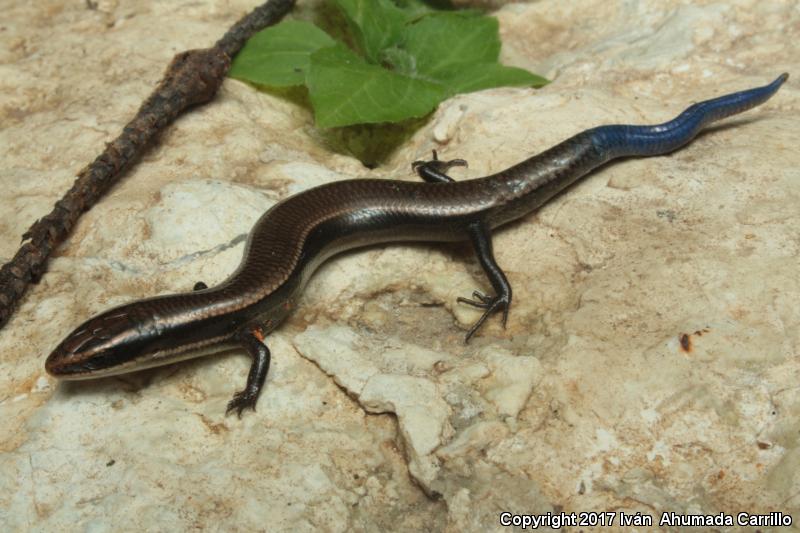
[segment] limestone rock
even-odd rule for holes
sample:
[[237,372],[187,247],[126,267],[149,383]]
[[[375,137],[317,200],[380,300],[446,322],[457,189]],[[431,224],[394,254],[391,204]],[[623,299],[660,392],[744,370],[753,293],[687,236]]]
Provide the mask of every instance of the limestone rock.
[[[184,116],[99,204],[85,215],[0,337],[0,522],[5,530],[192,528],[271,531],[500,530],[500,512],[640,511],[658,522],[662,512],[711,514],[779,511],[800,517],[800,388],[800,259],[800,134],[800,12],[794,2],[743,0],[732,2],[547,0],[521,3],[497,2],[505,61],[553,78],[543,90],[505,88],[458,96],[444,103],[381,167],[371,170],[325,143],[306,108],[228,79],[215,101]],[[257,411],[240,419],[223,417],[226,401],[244,384],[249,361],[239,352],[94,382],[61,384],[44,374],[43,360],[68,331],[93,314],[124,301],[219,282],[236,269],[248,229],[263,211],[284,197],[316,185],[355,176],[413,180],[408,164],[437,149],[442,158],[465,157],[471,166],[452,172],[459,181],[499,171],[584,129],[606,123],[656,123],[671,118],[693,102],[766,83],[787,70],[793,77],[769,103],[723,123],[673,155],[608,164],[537,212],[495,234],[495,252],[515,291],[507,329],[493,317],[468,346],[462,336],[478,314],[455,299],[489,287],[468,245],[387,245],[351,253],[328,262],[313,278],[294,313],[268,340],[274,361]],[[12,256],[25,229],[58,199],[75,175],[130,118],[176,51],[208,45],[255,2],[46,1],[5,3],[0,30],[0,183],[0,260]]]

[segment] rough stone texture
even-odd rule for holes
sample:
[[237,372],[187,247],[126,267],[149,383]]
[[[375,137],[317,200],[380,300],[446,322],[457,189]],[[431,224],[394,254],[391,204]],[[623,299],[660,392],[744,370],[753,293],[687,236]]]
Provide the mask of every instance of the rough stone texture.
[[[445,103],[383,167],[371,171],[320,142],[308,110],[228,80],[215,102],[179,120],[150,154],[81,223],[0,337],[0,522],[5,530],[202,528],[236,530],[494,530],[501,510],[523,513],[601,511],[702,513],[783,511],[800,520],[800,236],[800,157],[797,145],[800,12],[795,2],[752,0],[713,2],[579,0],[510,4],[499,10],[505,60],[555,79],[543,90],[504,89],[460,96]],[[42,370],[45,356],[68,331],[91,315],[123,301],[219,281],[236,267],[247,230],[265,208],[299,190],[354,175],[411,179],[408,164],[436,147],[444,158],[467,157],[471,167],[456,174],[459,180],[497,171],[585,128],[605,123],[655,123],[672,117],[693,101],[766,83],[785,70],[794,76],[772,101],[708,133],[671,156],[620,162],[607,166],[546,207],[496,234],[496,254],[516,292],[507,330],[494,318],[467,347],[460,340],[477,313],[454,300],[487,285],[468,246],[388,246],[352,253],[329,262],[314,278],[294,315],[269,339],[274,363],[257,412],[240,419],[223,417],[225,403],[244,382],[249,363],[242,353],[199,360],[113,379],[59,385]],[[0,1],[0,183],[0,260],[12,256],[22,232],[54,203],[79,170],[128,119],[178,50],[208,45],[254,2],[38,1]]]

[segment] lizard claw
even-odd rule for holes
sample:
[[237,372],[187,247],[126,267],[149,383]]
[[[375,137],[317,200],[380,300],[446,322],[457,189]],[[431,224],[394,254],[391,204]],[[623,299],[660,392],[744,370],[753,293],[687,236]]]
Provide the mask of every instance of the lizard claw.
[[240,420],[243,411],[249,408],[255,411],[255,408],[258,396],[257,392],[252,393],[246,389],[234,394],[233,398],[227,405],[226,412],[226,416],[229,415],[235,411]]
[[457,302],[467,304],[485,310],[485,311],[469,330],[465,338],[465,342],[469,342],[470,339],[482,325],[490,315],[502,309],[503,313],[502,320],[503,327],[506,327],[510,304],[510,294],[502,294],[490,297],[476,290],[472,293],[474,299],[470,299],[461,297],[457,298]]

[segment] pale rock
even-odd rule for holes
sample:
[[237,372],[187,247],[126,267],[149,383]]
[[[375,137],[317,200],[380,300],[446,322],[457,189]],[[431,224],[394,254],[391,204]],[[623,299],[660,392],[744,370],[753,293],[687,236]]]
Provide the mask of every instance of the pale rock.
[[[332,149],[307,109],[291,99],[260,93],[244,83],[227,79],[214,101],[184,114],[79,223],[0,335],[0,518],[3,530],[48,530],[497,531],[502,510],[531,514],[617,509],[659,517],[662,512],[726,513],[779,511],[800,517],[800,356],[800,171],[800,92],[800,13],[795,2],[753,0],[690,2],[678,0],[486,2],[500,20],[503,62],[547,75],[554,81],[542,89],[504,88],[457,96],[445,102],[376,170]],[[59,384],[43,372],[44,358],[67,332],[95,313],[133,299],[190,289],[199,280],[214,285],[238,266],[246,234],[265,210],[287,196],[314,186],[353,177],[417,180],[408,166],[437,148],[441,159],[465,158],[471,166],[451,171],[458,181],[499,171],[586,128],[608,123],[654,124],[671,118],[695,101],[767,83],[786,70],[792,77],[771,101],[715,128],[669,156],[615,162],[598,170],[536,213],[495,233],[494,252],[515,290],[507,329],[493,316],[467,346],[462,336],[480,313],[455,299],[489,287],[468,244],[379,246],[333,258],[312,278],[293,315],[268,338],[273,364],[255,413],[225,418],[225,405],[244,384],[250,363],[241,350],[158,369],[92,382]],[[22,233],[54,203],[134,113],[176,51],[208,46],[256,2],[49,1],[5,3],[0,31],[0,260],[14,255]],[[308,16],[315,2],[300,1],[297,13]]]
[[463,430],[449,443],[445,446],[441,447],[437,452],[437,456],[445,460],[451,460],[464,455],[473,455],[480,452],[490,445],[506,437],[509,432],[508,428],[505,424],[495,421],[488,421],[486,422],[479,422]]
[[482,354],[489,365],[491,376],[483,385],[484,395],[495,407],[500,415],[507,417],[516,417],[527,401],[535,384],[541,379],[541,366],[538,360],[533,357],[518,357],[505,350],[494,350],[484,349]]
[[391,412],[397,414],[401,432],[407,445],[410,462],[409,471],[425,487],[429,487],[438,473],[438,462],[431,454],[447,435],[452,432],[448,422],[449,409],[446,403],[438,395],[435,384],[422,378],[381,374],[371,378],[362,391],[359,400],[368,411],[376,413]]
[[294,339],[294,345],[299,352],[316,363],[323,371],[332,376],[339,385],[354,395],[359,395],[371,377],[381,372],[376,364],[369,359],[369,354],[359,351],[355,345],[360,338],[349,328],[341,327],[322,328],[312,325]]
[[[433,453],[452,432],[449,422],[450,410],[436,384],[428,379],[394,373],[398,353],[389,349],[379,356],[374,350],[358,350],[359,337],[352,330],[341,327],[322,328],[310,325],[306,331],[295,338],[295,345],[299,352],[316,363],[322,370],[333,376],[337,383],[358,399],[359,403],[368,411],[374,413],[396,413],[409,460],[409,471],[428,490],[438,471],[438,465]],[[410,361],[423,361],[423,368],[430,368],[443,357],[422,347],[405,353]]]

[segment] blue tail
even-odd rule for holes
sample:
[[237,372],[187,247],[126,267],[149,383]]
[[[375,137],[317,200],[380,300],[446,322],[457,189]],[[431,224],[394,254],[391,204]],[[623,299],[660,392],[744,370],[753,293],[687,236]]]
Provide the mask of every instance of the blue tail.
[[667,153],[677,149],[692,140],[705,125],[752,108],[768,100],[788,78],[788,73],[783,73],[773,82],[765,86],[734,93],[694,104],[688,108],[676,118],[666,123],[651,126],[611,125],[594,128],[589,131],[592,142],[598,151],[611,159],[628,156],[649,156]]

